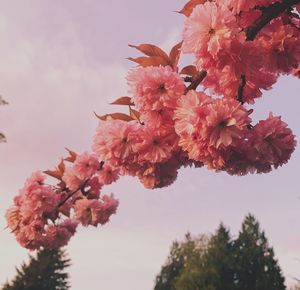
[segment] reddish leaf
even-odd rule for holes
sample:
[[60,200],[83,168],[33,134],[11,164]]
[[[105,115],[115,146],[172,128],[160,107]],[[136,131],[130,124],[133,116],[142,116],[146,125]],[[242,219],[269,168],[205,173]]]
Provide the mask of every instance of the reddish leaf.
[[194,76],[198,73],[198,71],[196,67],[192,65],[190,65],[185,67],[181,70],[180,74],[188,75],[193,77]]
[[175,45],[172,49],[169,56],[170,62],[172,65],[174,70],[177,67],[181,51],[182,43],[183,43],[181,40],[181,42]]
[[137,46],[133,45],[128,45],[131,47],[135,48],[146,55],[151,57],[155,56],[159,56],[165,59],[166,60],[168,60],[168,55],[160,48],[154,45],[150,44],[142,44]]
[[141,115],[139,111],[138,113],[138,111],[131,108],[130,109],[130,116],[135,119],[139,121],[140,121],[140,115]]
[[122,97],[121,97],[114,101],[115,102],[109,103],[112,105],[126,105],[130,106],[134,105],[134,104],[131,99],[130,97],[126,96]]
[[72,162],[76,162],[75,161],[77,157],[77,153],[76,153],[73,151],[67,148],[65,148],[68,152],[69,153],[69,157],[65,158],[64,160],[74,163]]
[[65,165],[63,160],[62,159],[58,166],[59,171],[63,173],[64,173],[65,169]]
[[190,16],[193,10],[196,6],[200,4],[204,4],[207,0],[190,0],[179,13],[183,14],[188,17]]
[[66,217],[70,217],[70,210],[67,209],[69,208],[61,206],[59,209],[59,212],[66,216]]
[[43,172],[48,175],[57,179],[61,180],[61,179],[63,175],[63,173],[58,170],[47,170]]
[[128,58],[128,60],[129,60],[139,64],[140,65],[144,67],[151,66],[158,66],[163,65],[161,66],[166,66],[170,64],[169,61],[164,58],[160,56],[150,56],[152,57],[148,57]]
[[101,116],[100,116],[95,113],[96,117],[101,120],[104,121],[110,120],[114,120],[131,121],[135,119],[130,116],[126,114],[122,113],[116,113],[108,114]]

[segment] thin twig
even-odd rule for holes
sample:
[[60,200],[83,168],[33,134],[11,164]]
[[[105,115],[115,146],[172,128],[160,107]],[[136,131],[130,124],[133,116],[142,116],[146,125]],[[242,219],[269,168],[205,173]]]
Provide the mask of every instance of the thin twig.
[[79,186],[78,189],[77,189],[69,194],[63,201],[61,201],[57,207],[58,208],[65,204],[65,202],[69,200],[72,196],[73,197],[80,189],[83,194],[85,193],[84,188],[87,184],[89,180],[88,178],[84,183]]
[[241,77],[240,84],[238,89],[237,100],[242,104],[244,104],[243,96],[244,90],[246,83],[246,79],[245,75],[241,75]]
[[271,20],[276,18],[293,6],[299,3],[300,3],[300,0],[286,0],[282,2],[277,2],[272,4],[267,7],[262,9],[263,13],[254,23],[254,24],[248,27],[245,31],[247,40],[250,41],[254,40],[256,36],[263,27],[268,24]]
[[189,76],[187,76],[184,78],[184,82],[188,82],[192,83],[193,82],[193,78]]
[[300,27],[299,27],[294,23],[293,23],[291,19],[288,23],[290,25],[294,28],[300,31]]
[[197,75],[193,78],[192,82],[186,89],[186,93],[191,90],[196,90],[197,88],[203,80],[207,75],[207,72],[204,70],[201,71],[197,74],[199,75]]

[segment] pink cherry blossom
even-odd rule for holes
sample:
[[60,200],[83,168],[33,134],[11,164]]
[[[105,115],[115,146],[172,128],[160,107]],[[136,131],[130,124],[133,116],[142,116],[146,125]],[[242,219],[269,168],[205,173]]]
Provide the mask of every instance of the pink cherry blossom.
[[213,99],[203,94],[195,93],[191,92],[182,98],[179,102],[179,107],[175,113],[175,125],[177,132],[180,136],[179,144],[184,150],[188,152],[190,158],[204,163],[210,168],[214,168],[218,170],[222,169],[225,163],[222,153],[229,146],[233,146],[244,136],[247,126],[250,122],[249,114],[245,108],[238,102],[232,99]]
[[178,102],[178,106],[175,112],[174,118],[176,122],[175,123],[175,129],[177,134],[180,135],[186,134],[190,135],[195,132],[196,129],[195,124],[199,121],[199,117],[200,118],[206,117],[208,113],[208,109],[207,104],[214,102],[212,98],[201,92],[198,93],[192,90],[187,93],[186,95],[181,97]]
[[276,168],[286,163],[290,159],[291,155],[295,148],[296,144],[295,136],[293,135],[292,130],[288,128],[286,123],[282,121],[280,117],[274,117],[271,113],[269,118],[263,121],[261,121],[254,127],[252,131],[252,135],[251,146],[256,149],[258,156],[256,160],[258,166],[265,169],[259,169],[263,172],[270,171],[272,166]]
[[184,53],[192,53],[196,54],[201,52],[210,54],[215,58],[220,49],[225,48],[229,45],[232,37],[238,32],[238,28],[236,24],[236,19],[230,10],[225,7],[219,7],[215,2],[206,2],[202,5],[199,5],[195,7],[191,15],[186,19],[183,35],[183,44],[182,49]]
[[279,74],[265,70],[266,62],[266,57],[263,56],[267,53],[267,49],[263,47],[257,42],[245,42],[244,37],[234,39],[231,43],[230,49],[220,52],[220,60],[212,64],[208,63],[206,68],[208,72],[208,76],[204,79],[203,84],[204,86],[209,88],[212,93],[222,95],[227,98],[237,99],[238,91],[241,85],[242,77],[244,77],[245,81],[242,98],[243,102],[254,103],[254,98],[260,97],[262,94],[261,89],[269,90],[276,81]]
[[26,249],[34,250],[39,248],[41,248],[39,247],[45,243],[44,228],[44,224],[42,221],[38,220],[34,220],[22,226],[21,225],[19,230],[15,232],[16,237],[17,241],[21,244],[21,246],[28,248]]
[[111,164],[116,167],[122,164],[134,161],[137,157],[134,152],[134,148],[139,139],[139,130],[141,130],[141,125],[140,125],[134,121],[128,122],[117,120],[110,121],[100,121],[94,140],[93,149],[100,159],[101,160],[107,160]]
[[98,176],[95,176],[86,181],[86,184],[84,188],[84,192],[87,197],[87,198],[92,199],[98,199],[100,195],[100,191],[103,185],[103,183],[100,183]]
[[[66,245],[74,234],[79,221],[86,225],[86,223],[83,217],[78,217],[78,209],[77,204],[82,200],[86,200],[91,203],[94,211],[90,224],[96,225],[98,223],[104,224],[109,219],[110,215],[116,212],[118,201],[112,197],[100,196],[100,190],[103,185],[97,176],[99,164],[90,172],[92,166],[80,166],[87,163],[83,160],[90,160],[87,154],[83,154],[84,158],[78,158],[79,161],[66,168],[62,167],[65,172],[72,172],[71,176],[76,176],[75,173],[81,173],[88,179],[82,180],[82,185],[73,192],[71,190],[72,186],[66,187],[69,179],[65,177],[69,174],[63,174],[62,178],[67,182],[60,182],[55,186],[48,185],[45,181],[45,175],[40,172],[33,173],[27,180],[19,195],[14,200],[14,206],[7,210],[6,217],[8,226],[15,235],[20,244],[28,249],[33,250],[43,247],[52,248],[60,247]],[[74,166],[78,166],[76,172]],[[87,173],[83,172],[86,167]]]
[[113,168],[112,166],[105,164],[102,169],[98,171],[97,175],[98,175],[99,182],[104,185],[108,185],[118,180],[120,175],[120,169],[116,168]]
[[97,217],[98,221],[101,225],[103,225],[109,221],[111,215],[116,213],[117,207],[118,209],[119,201],[116,199],[115,199],[113,195],[107,196],[109,195],[103,195],[101,199],[102,201],[102,209],[99,213]]
[[257,5],[257,1],[255,0],[227,0],[223,1],[217,0],[218,4],[220,2],[225,2],[230,10],[231,8],[233,12],[233,13],[238,14],[242,11],[248,11],[252,8]]
[[262,15],[262,11],[258,9],[253,9],[249,11],[245,11],[237,16],[237,20],[240,27],[244,29],[250,26]]
[[81,222],[81,224],[85,226],[92,225],[97,226],[98,222],[97,217],[98,214],[101,210],[101,203],[97,200],[92,200],[86,199],[85,198],[77,201],[74,207],[76,219]]
[[58,225],[50,225],[47,230],[46,232],[46,236],[45,245],[48,248],[58,248],[67,245],[71,237],[75,234],[78,223],[79,222],[69,219],[67,219],[62,223]]
[[113,197],[103,196],[102,201],[98,200],[81,199],[77,201],[74,207],[76,219],[81,222],[82,225],[86,226],[91,225],[96,226],[99,224],[104,224],[108,221],[111,214],[115,213],[118,203]]
[[79,190],[83,180],[82,180],[78,177],[74,168],[72,167],[67,167],[65,170],[64,174],[62,178],[62,179],[65,183],[68,188],[72,191],[74,191]]
[[142,139],[141,143],[137,144],[136,149],[135,149],[138,154],[138,161],[142,163],[146,161],[154,163],[162,162],[168,160],[172,156],[172,152],[177,148],[178,144],[178,137],[175,133],[173,127],[167,128],[161,127],[160,129],[154,128],[145,127],[143,131],[141,131],[141,139]]
[[141,113],[140,119],[147,127],[158,128],[165,126],[170,127],[174,126],[173,115],[174,117],[174,109],[167,108],[163,108],[159,110],[150,111],[146,111]]
[[210,112],[206,118],[206,122],[203,127],[202,134],[203,138],[208,141],[208,145],[218,148],[222,145],[226,147],[232,144],[236,140],[240,139],[243,135],[245,130],[250,122],[249,114],[245,108],[241,104],[234,100],[217,99],[214,103],[209,105]]
[[267,51],[266,55],[267,59],[266,67],[270,71],[288,73],[293,69],[297,68],[300,62],[300,31],[290,25],[283,25],[283,19],[278,19],[265,27],[262,31],[259,38],[258,37],[258,41]]
[[78,155],[74,163],[74,168],[76,176],[80,179],[83,180],[90,178],[98,169],[100,164],[96,155],[85,152],[84,154]]
[[162,163],[150,163],[146,164],[141,168],[139,174],[138,172],[138,177],[145,187],[149,189],[160,188],[168,186],[174,182],[177,178],[178,170],[181,164],[177,158],[172,158],[167,161]]
[[233,12],[238,14],[241,12],[249,11],[249,10],[254,8],[255,6],[258,7],[262,7],[267,6],[275,2],[282,2],[282,0],[223,0],[216,0],[217,3],[219,3],[219,5],[225,5],[229,8],[232,9]]
[[142,112],[147,111],[160,110],[166,108],[175,108],[177,99],[184,93],[185,87],[184,83],[179,74],[175,73],[169,66],[166,67],[160,66],[158,67],[154,67],[138,68],[131,71],[130,72],[127,78],[130,89],[130,93],[133,95],[133,99],[136,106],[138,110]]
[[224,165],[224,170],[231,175],[243,176],[250,173],[252,174],[256,173],[257,169],[255,167],[255,160],[258,158],[256,149],[252,147],[252,145],[250,141],[252,132],[249,129],[245,136],[243,139],[239,140],[235,146],[229,146],[223,153],[223,157],[225,162]]

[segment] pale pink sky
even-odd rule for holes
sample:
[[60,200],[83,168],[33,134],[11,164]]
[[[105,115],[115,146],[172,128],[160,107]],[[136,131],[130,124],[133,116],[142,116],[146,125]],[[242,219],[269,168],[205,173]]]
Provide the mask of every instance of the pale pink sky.
[[[109,102],[127,92],[125,77],[127,71],[132,65],[124,58],[136,55],[126,44],[148,42],[158,44],[168,49],[180,39],[183,17],[170,11],[179,10],[185,1],[171,0],[118,0],[114,1],[102,0],[65,0],[57,1],[43,0],[11,1],[0,0],[1,7],[0,14],[0,93],[10,102],[9,106],[0,108],[0,130],[6,133],[9,142],[0,146],[0,283],[14,276],[15,269],[27,256],[26,250],[20,247],[5,227],[4,212],[26,179],[34,170],[52,168],[64,154],[64,146],[80,152],[90,149],[93,132],[98,124],[92,112],[104,113],[114,109],[108,106]],[[145,190],[135,179],[125,178],[107,190],[114,192],[120,200],[119,213],[103,228],[81,228],[68,247],[73,264],[71,271],[72,290],[99,290],[129,290],[152,289],[154,279],[166,257],[173,239],[181,239],[188,230],[195,234],[213,232],[221,220],[230,227],[235,236],[244,216],[249,212],[254,213],[261,223],[275,251],[289,283],[292,276],[300,277],[300,241],[299,228],[300,224],[299,173],[300,152],[298,147],[290,162],[282,168],[267,175],[251,176],[237,178],[200,169],[196,170],[188,169],[182,170],[176,183],[168,188],[153,191]],[[296,135],[300,137],[299,106],[299,79],[284,77],[255,105],[255,119],[266,117],[271,109],[275,115],[282,115]]]

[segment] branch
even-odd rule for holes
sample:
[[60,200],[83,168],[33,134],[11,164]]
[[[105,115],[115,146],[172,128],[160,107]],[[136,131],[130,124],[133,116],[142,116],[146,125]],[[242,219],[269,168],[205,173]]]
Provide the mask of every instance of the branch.
[[245,31],[247,40],[250,41],[254,40],[257,35],[264,26],[268,24],[271,20],[276,18],[290,8],[295,5],[299,3],[300,3],[300,0],[285,0],[282,2],[277,2],[272,4],[267,7],[262,9],[263,13],[254,23],[254,24],[248,27]]
[[238,87],[238,91],[237,100],[242,104],[244,104],[243,95],[244,90],[246,83],[246,79],[245,75],[241,75],[241,79],[239,89]]
[[0,105],[6,105],[9,103],[3,99],[1,95],[0,96]]
[[300,27],[298,27],[294,22],[293,24],[292,20],[289,20],[288,23],[290,25],[294,28],[300,31]]
[[0,132],[0,143],[5,143],[6,142],[6,138],[4,134]]
[[58,204],[57,209],[58,209],[63,205],[76,193],[80,190],[80,186],[76,191],[71,192],[67,197]]
[[189,76],[188,76],[184,78],[184,82],[187,82],[192,83],[193,82],[193,78]]
[[194,76],[192,82],[186,89],[186,93],[191,90],[196,90],[197,88],[203,80],[207,75],[207,72],[204,70],[200,71],[195,77]]
[[86,194],[84,190],[84,189],[87,184],[89,180],[88,178],[84,183],[79,186],[78,189],[77,189],[69,194],[67,197],[58,204],[57,208],[59,208],[63,205],[72,197],[80,190],[84,196]]

